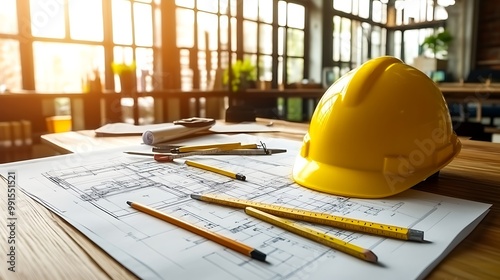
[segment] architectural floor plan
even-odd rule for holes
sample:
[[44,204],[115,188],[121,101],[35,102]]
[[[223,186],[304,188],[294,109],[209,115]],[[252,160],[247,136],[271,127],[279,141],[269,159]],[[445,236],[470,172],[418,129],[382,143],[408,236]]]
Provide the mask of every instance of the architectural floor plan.
[[[292,165],[300,143],[281,139],[255,139],[255,143],[263,140],[269,147],[286,148],[289,152],[270,156],[198,156],[191,159],[244,174],[248,180],[241,181],[185,165],[181,159],[168,163],[155,162],[151,157],[124,154],[122,149],[105,152],[69,155],[7,167],[16,169],[21,179],[19,185],[24,191],[67,220],[139,277],[145,279],[165,278],[174,279],[307,279],[336,278],[363,279],[368,276],[380,279],[418,278],[423,276],[459,241],[475,226],[486,213],[489,205],[445,197],[411,190],[387,199],[353,199],[328,195],[304,188],[294,183],[291,175]],[[378,256],[379,264],[371,264],[298,236],[246,215],[243,210],[205,203],[189,198],[192,193],[200,194],[214,193],[244,199],[318,211],[423,230],[426,242],[422,243],[388,239],[324,226],[310,225],[372,251]],[[132,209],[125,201],[138,202],[171,214],[178,218],[238,240],[267,254],[268,263],[259,262],[191,233]],[[136,150],[151,149],[143,145],[137,145]]]

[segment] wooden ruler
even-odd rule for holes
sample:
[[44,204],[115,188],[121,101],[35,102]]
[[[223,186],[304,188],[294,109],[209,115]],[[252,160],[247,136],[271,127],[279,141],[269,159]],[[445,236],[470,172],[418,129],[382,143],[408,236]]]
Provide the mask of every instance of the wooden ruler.
[[246,200],[226,197],[211,194],[201,195],[191,194],[191,198],[211,203],[244,209],[248,206],[280,217],[331,226],[348,230],[361,232],[403,240],[408,240],[424,242],[424,232],[419,230],[367,221],[332,215],[327,213],[323,213],[291,208],[278,205],[268,204]]
[[317,231],[311,228],[300,225],[288,219],[278,217],[251,207],[246,207],[244,212],[249,215],[301,236],[317,242],[337,250],[348,254],[363,260],[376,263],[378,259],[376,255],[372,251],[347,242],[346,242],[331,235]]

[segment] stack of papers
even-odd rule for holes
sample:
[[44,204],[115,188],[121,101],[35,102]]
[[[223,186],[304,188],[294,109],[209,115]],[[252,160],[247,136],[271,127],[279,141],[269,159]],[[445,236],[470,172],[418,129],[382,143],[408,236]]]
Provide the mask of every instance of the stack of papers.
[[[124,154],[122,149],[115,149],[105,152],[72,154],[39,160],[1,165],[0,174],[5,175],[10,169],[18,172],[19,186],[22,190],[70,223],[140,278],[193,279],[396,279],[423,278],[482,220],[491,205],[458,199],[412,190],[384,199],[353,199],[320,193],[302,187],[294,183],[291,176],[293,162],[301,143],[282,139],[258,138],[247,135],[240,135],[229,139],[233,142],[249,143],[263,141],[267,146],[287,149],[287,153],[265,156],[200,156],[188,158],[244,174],[247,181],[240,181],[211,172],[186,166],[181,159],[170,163],[159,163],[148,157]],[[360,219],[412,228],[424,231],[425,243],[396,240],[323,226],[311,225],[343,240],[371,250],[378,256],[378,264],[369,263],[301,237],[246,215],[242,210],[205,203],[189,198],[192,193],[199,194],[214,193],[244,199],[330,213]],[[266,254],[268,263],[259,262],[165,222],[132,209],[125,201],[132,201],[144,204],[188,222],[242,242]],[[133,149],[149,151],[150,147],[139,145]]]

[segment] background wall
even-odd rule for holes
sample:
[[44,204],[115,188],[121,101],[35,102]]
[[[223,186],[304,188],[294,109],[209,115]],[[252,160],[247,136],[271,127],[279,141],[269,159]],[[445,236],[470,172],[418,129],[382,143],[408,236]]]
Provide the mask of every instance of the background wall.
[[500,70],[500,1],[496,0],[479,0],[479,8],[477,32],[476,67],[477,68],[487,68]]

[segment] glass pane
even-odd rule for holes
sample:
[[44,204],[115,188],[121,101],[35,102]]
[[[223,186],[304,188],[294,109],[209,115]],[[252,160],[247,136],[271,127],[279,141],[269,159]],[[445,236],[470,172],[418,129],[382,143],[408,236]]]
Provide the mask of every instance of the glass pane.
[[288,58],[287,61],[287,82],[288,84],[297,82],[301,82],[303,79],[304,60],[300,58]]
[[274,22],[273,21],[273,1],[265,0],[259,0],[259,20],[263,22],[270,23]]
[[260,56],[259,59],[259,79],[262,81],[272,81],[272,56]]
[[133,63],[134,59],[133,54],[133,49],[130,47],[123,47],[117,46],[113,48],[113,52],[114,62],[117,63],[121,63],[129,65]]
[[243,17],[246,19],[257,20],[258,10],[258,1],[254,0],[244,0],[243,3]]
[[304,6],[296,4],[290,3],[288,5],[288,16],[287,14],[288,20],[288,26],[291,27],[303,29],[305,24],[305,10]]
[[401,56],[402,35],[402,32],[398,30],[394,32],[394,56],[398,58],[402,59]]
[[278,55],[283,55],[284,53],[284,49],[285,31],[286,29],[282,27],[279,27],[278,30]]
[[333,6],[335,10],[342,11],[347,13],[351,13],[352,0],[334,0],[333,2]]
[[194,8],[194,0],[175,0],[176,5],[178,6],[190,8]]
[[359,9],[358,5],[359,3],[358,1],[360,0],[351,0],[352,2],[351,14],[355,15],[359,15]]
[[16,40],[0,39],[0,94],[8,90],[18,90],[22,89],[22,83],[21,68],[19,46],[19,42]]
[[194,45],[194,12],[191,10],[177,8],[176,13],[176,32],[177,34],[176,39],[177,47],[181,48],[183,47],[188,48],[192,48]]
[[[132,65],[134,62],[133,49],[130,47],[123,47],[117,46],[113,48],[113,51],[114,63],[119,64]],[[121,91],[121,86],[120,79],[118,75],[114,75],[114,83],[116,93]],[[136,73],[137,71],[137,66],[136,68]]]
[[287,36],[287,55],[292,56],[304,56],[304,31],[295,29],[288,29]]
[[218,12],[218,0],[197,0],[197,6],[198,10],[201,10],[216,13]]
[[404,5],[403,16],[403,20],[404,24],[419,22],[419,14],[420,10],[419,1],[405,1]]
[[351,57],[351,20],[346,18],[342,18],[341,21],[340,45],[340,60],[343,61],[350,61]]
[[403,58],[406,63],[411,65],[412,63],[413,65],[414,58],[418,56],[419,52],[419,30],[407,30],[403,32],[404,40],[403,38],[404,45],[405,57]]
[[333,60],[335,61],[339,61],[340,59],[340,36],[341,18],[338,16],[334,16],[333,19],[333,29],[334,27],[333,34]]
[[245,20],[243,23],[243,35],[244,33],[243,42],[243,51],[245,52],[249,52],[256,53],[257,51],[257,24],[258,23]]
[[372,55],[371,53],[372,57],[378,57],[382,55],[383,50],[381,49],[382,45],[382,39],[381,28],[378,26],[373,26],[373,29],[371,33]]
[[191,90],[193,87],[193,73],[191,69],[190,68],[190,54],[189,50],[183,49],[181,51],[180,49],[180,54],[181,72],[180,70],[181,78],[181,89],[184,90]]
[[426,17],[427,21],[432,21],[434,18],[434,9],[433,2],[431,2],[428,4],[427,11],[427,15]]
[[220,24],[220,42],[222,46],[222,49],[227,50],[228,48],[228,17],[226,16],[220,16],[219,20]]
[[236,20],[235,18],[231,18],[231,51],[235,52],[237,49],[237,41],[238,39],[236,27]]
[[279,1],[278,4],[278,23],[280,26],[284,26],[286,25],[287,17],[287,3],[284,1]]
[[97,46],[74,44],[57,43],[35,42],[33,44],[34,59],[35,85],[37,91],[42,92],[60,92],[79,93],[83,91],[83,83],[88,75],[94,70],[96,70],[103,74],[104,64],[104,48],[101,46]]
[[382,21],[382,3],[379,1],[373,1],[372,4],[372,19],[374,22],[381,23]]
[[2,3],[2,7],[0,10],[0,33],[13,34],[19,33],[18,32],[17,22],[16,1],[14,0],[3,0]]
[[240,1],[238,0],[230,0],[229,8],[230,10],[230,15],[232,16],[236,16],[237,12],[237,1]]
[[161,37],[162,39],[161,33],[162,35],[162,25],[161,14],[161,10],[159,7],[155,7],[154,10],[154,15],[153,20],[154,18],[153,29],[154,34],[153,36],[154,46],[159,48],[162,46]]
[[143,46],[153,46],[153,36],[152,9],[151,5],[148,4],[134,3],[134,29],[135,41],[136,45]]
[[112,14],[113,36],[113,42],[117,44],[125,44],[130,45],[133,43],[132,36],[132,25],[131,4],[129,1],[119,0],[112,0]]
[[154,89],[153,78],[153,67],[154,63],[153,54],[153,49],[149,48],[136,48],[136,62],[138,78],[137,84],[139,92],[151,91]]
[[60,1],[32,0],[30,0],[31,26],[33,36],[53,38],[65,38],[64,12],[64,2]]
[[199,83],[198,88],[202,90],[207,90],[208,86],[208,77],[210,69],[207,69],[209,66],[207,62],[207,53],[203,51],[198,51],[197,67],[199,75]]
[[448,14],[445,8],[441,6],[436,6],[435,9],[435,15],[434,19],[437,20],[446,20],[448,18]]
[[429,1],[425,0],[424,1],[420,1],[419,17],[418,21],[421,22],[427,21],[426,20],[426,11],[428,4]]
[[352,43],[352,56],[354,64],[351,66],[356,67],[360,65],[364,62],[368,60],[368,38],[370,25],[365,22],[362,23],[358,21],[353,21],[353,30],[356,32],[353,34],[355,38]]
[[272,37],[273,39],[272,34],[273,30],[272,25],[262,24],[259,27],[259,52],[260,52],[264,54],[272,54],[273,42]]
[[369,17],[370,5],[371,0],[359,0],[359,16],[363,18],[367,18]]
[[281,87],[283,87],[284,81],[284,68],[283,57],[279,56],[281,57],[278,57],[278,85]]
[[219,1],[219,10],[221,14],[226,15],[228,14],[229,10],[229,3],[226,1]]
[[70,0],[69,5],[70,36],[73,39],[95,41],[103,41],[103,25],[102,0],[90,0],[86,1],[74,0]]
[[203,12],[198,12],[198,48],[202,50],[207,50],[205,49],[213,50],[217,50],[218,46],[217,37],[218,32],[217,25],[218,19],[217,15]]

